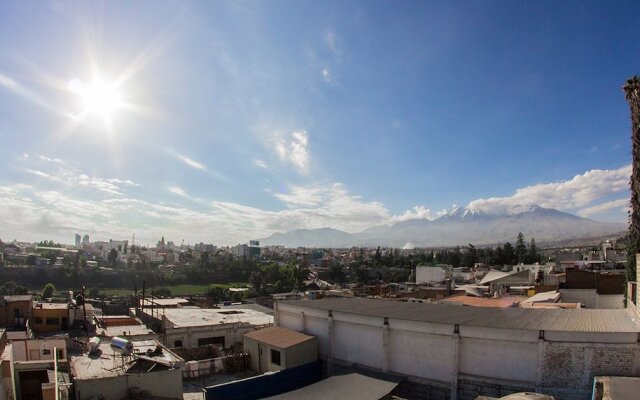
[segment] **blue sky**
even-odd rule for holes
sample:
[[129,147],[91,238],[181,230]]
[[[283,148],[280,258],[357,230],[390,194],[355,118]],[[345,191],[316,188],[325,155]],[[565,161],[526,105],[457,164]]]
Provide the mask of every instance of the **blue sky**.
[[531,202],[599,220],[625,222],[630,157],[629,116],[621,86],[628,77],[640,72],[640,42],[633,18],[640,10],[637,2],[452,2],[294,1],[246,2],[6,2],[0,6],[0,239],[71,241],[75,231],[98,239],[138,237],[144,244],[161,238],[233,244],[296,228],[333,227],[351,232],[413,218],[436,218],[457,204],[497,212],[512,205]]

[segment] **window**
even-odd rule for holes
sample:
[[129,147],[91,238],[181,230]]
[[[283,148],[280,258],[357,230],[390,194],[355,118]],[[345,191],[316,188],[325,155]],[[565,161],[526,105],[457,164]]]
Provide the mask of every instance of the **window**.
[[43,349],[42,352],[43,355],[50,355],[51,353],[52,352],[48,349]]
[[46,325],[59,325],[59,320],[58,318],[48,317],[46,319]]
[[174,343],[174,348],[181,348],[183,345],[182,340],[176,340]]
[[281,364],[281,356],[280,351],[273,349],[271,349],[271,363],[280,366]]
[[57,358],[60,360],[64,358],[64,353],[63,349],[56,349],[57,351]]
[[42,324],[43,322],[42,317],[34,317],[34,323],[37,324]]

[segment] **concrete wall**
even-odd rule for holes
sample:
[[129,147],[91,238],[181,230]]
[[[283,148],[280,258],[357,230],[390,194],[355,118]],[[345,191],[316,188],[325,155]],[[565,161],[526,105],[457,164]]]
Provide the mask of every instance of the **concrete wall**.
[[[66,347],[66,343],[64,339],[54,338],[48,338],[44,339],[37,339],[17,340],[12,342],[14,360],[19,362],[22,361],[49,360],[53,360],[54,356],[54,348],[61,349],[62,351],[62,358],[66,360],[67,354]],[[44,354],[45,349],[49,351],[49,354]]]
[[130,392],[130,388],[138,388],[142,391],[149,391],[152,396],[173,399],[182,399],[182,373],[180,368],[174,369],[148,373],[124,375],[116,377],[99,379],[85,380],[75,380],[76,400],[88,400],[92,398],[119,399],[129,398]]
[[[250,363],[251,369],[257,372],[278,371],[283,369],[292,368],[310,363],[318,359],[318,347],[317,340],[309,340],[299,344],[283,349],[259,342],[251,338],[244,337],[243,347],[245,351],[249,353],[250,357]],[[279,351],[281,355],[280,366],[271,362],[271,349]],[[264,358],[262,365],[266,367],[266,371],[260,371],[259,366],[261,357]],[[261,345],[263,349],[262,357],[259,353]]]
[[561,302],[568,303],[582,303],[586,308],[599,309],[620,309],[624,308],[624,294],[597,294],[596,289],[560,289],[559,291],[561,295]]
[[182,347],[191,348],[198,346],[198,339],[217,337],[225,337],[225,347],[229,347],[235,343],[242,343],[244,333],[255,331],[254,327],[248,324],[236,323],[237,324],[214,325],[194,327],[176,328],[167,328],[163,337],[163,344],[170,348],[175,347],[175,341],[182,340]]
[[479,395],[504,395],[518,391],[538,391],[556,396],[557,400],[588,400],[594,374],[640,376],[640,346],[636,333],[591,333],[520,331],[506,329],[459,326],[435,324],[319,310],[279,303],[277,309],[277,325],[317,336],[321,358],[337,365],[358,365],[377,370],[402,374],[414,380],[426,382],[439,394],[443,388],[448,388],[452,399],[474,399]]

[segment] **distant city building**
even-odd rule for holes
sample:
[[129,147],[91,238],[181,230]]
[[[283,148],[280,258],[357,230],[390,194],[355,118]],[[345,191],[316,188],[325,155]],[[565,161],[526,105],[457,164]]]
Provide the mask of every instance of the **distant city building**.
[[81,237],[80,235],[76,233],[75,236],[75,247],[78,248],[81,246]]
[[87,234],[83,236],[82,240],[82,244],[87,245],[90,243],[90,239],[88,234]]

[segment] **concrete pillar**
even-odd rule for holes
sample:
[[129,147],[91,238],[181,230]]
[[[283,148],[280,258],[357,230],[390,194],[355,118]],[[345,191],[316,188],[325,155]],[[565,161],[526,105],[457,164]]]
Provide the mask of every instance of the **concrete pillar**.
[[[640,307],[640,274],[636,272],[636,299],[635,303],[637,307]],[[639,253],[637,254],[636,255],[636,266],[640,265],[640,253]],[[637,266],[636,269],[638,269]]]
[[332,362],[334,357],[335,351],[335,325],[331,309],[328,312],[328,339],[329,345],[327,358]]
[[383,350],[382,371],[387,373],[389,369],[390,359],[390,329],[387,316],[386,318],[385,316],[382,333],[383,337]]
[[304,312],[301,312],[301,323],[302,331],[303,333],[307,333],[307,321],[306,316]]
[[542,385],[543,383],[543,378],[544,356],[546,349],[546,343],[544,335],[544,330],[540,330],[539,335],[537,357],[536,382],[535,381],[536,389],[537,393],[543,393]]
[[460,344],[459,325],[456,324],[454,330],[452,338],[453,351],[451,375],[450,382],[451,386],[450,400],[457,400],[458,384],[458,380],[459,364],[460,356],[459,352]]
[[335,325],[331,310],[329,310],[328,313],[327,326],[328,324],[328,343],[327,366],[327,372],[326,370],[328,376],[332,376],[334,372],[334,365],[335,343]]
[[274,301],[273,305],[274,311],[274,326],[279,326],[278,321],[278,301]]

